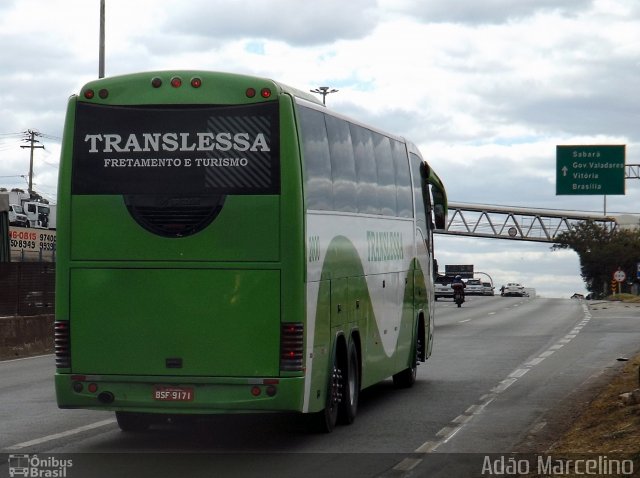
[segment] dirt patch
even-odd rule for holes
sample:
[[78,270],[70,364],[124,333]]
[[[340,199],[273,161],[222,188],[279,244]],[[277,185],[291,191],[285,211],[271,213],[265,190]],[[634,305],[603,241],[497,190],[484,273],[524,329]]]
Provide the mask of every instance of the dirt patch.
[[549,447],[547,451],[555,453],[578,453],[617,454],[634,455],[640,466],[640,404],[626,405],[620,398],[621,394],[640,388],[640,354],[629,361],[621,372],[617,374],[587,406],[585,410],[579,415],[562,437]]

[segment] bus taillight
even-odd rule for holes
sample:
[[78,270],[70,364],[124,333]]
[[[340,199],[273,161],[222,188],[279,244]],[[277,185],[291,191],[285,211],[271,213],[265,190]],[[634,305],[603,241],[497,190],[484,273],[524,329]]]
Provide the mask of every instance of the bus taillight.
[[179,77],[173,77],[172,79],[171,77],[170,83],[172,87],[177,88],[181,86],[182,84],[182,79]]
[[272,93],[270,89],[268,88],[263,88],[261,91],[261,96],[266,99],[271,97]]
[[304,331],[303,323],[283,323],[281,326],[281,343],[280,366],[280,371],[292,372],[303,371],[303,365]]
[[95,91],[91,89],[87,89],[86,91],[85,89],[83,96],[87,99],[93,99],[95,95]]
[[191,79],[191,86],[194,88],[198,88],[202,85],[202,81],[200,78],[196,77],[195,77]]
[[70,330],[69,321],[55,321],[54,328],[55,363],[57,368],[70,368],[71,364],[70,343]]

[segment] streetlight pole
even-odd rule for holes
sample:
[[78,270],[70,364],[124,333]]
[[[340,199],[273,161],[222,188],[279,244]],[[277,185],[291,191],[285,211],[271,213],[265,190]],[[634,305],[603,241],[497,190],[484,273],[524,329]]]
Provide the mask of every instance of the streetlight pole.
[[105,0],[100,0],[100,22],[99,45],[99,78],[104,78],[105,74]]
[[334,89],[329,89],[331,88],[326,86],[322,86],[315,89],[310,90],[310,92],[315,93],[323,95],[322,96],[323,105],[326,105],[326,96],[329,94],[338,92],[340,90]]

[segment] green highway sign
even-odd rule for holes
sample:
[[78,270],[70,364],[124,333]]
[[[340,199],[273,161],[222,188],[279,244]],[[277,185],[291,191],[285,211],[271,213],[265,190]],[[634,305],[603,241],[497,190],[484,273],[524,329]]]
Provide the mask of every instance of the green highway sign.
[[625,161],[626,145],[573,145],[571,146],[556,146],[556,153],[557,164],[556,169],[556,195],[625,195]]

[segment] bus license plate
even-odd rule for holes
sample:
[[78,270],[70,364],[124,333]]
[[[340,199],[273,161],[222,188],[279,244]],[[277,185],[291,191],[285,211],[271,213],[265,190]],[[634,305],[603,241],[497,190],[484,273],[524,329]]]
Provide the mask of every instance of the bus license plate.
[[155,386],[153,390],[153,399],[160,401],[193,401],[194,397],[194,391],[192,387],[175,387],[159,386]]

